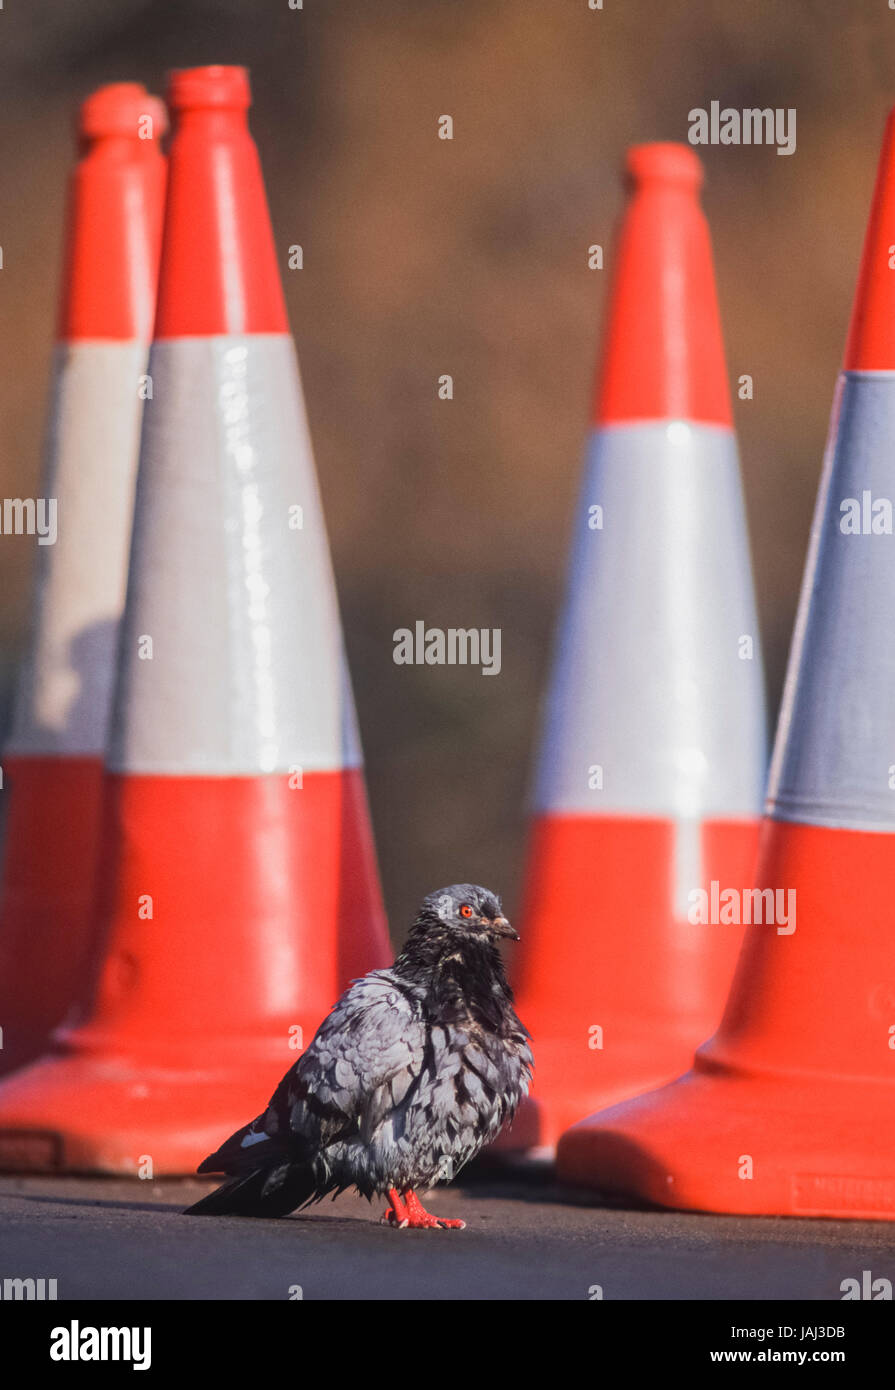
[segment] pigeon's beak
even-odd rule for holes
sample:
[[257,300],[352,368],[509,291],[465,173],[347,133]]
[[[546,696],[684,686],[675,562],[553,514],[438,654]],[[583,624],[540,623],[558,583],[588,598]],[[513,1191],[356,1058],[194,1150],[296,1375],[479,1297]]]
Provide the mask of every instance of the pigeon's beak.
[[516,941],[520,940],[519,936],[508,920],[502,916],[492,919],[482,918],[482,924],[487,925],[494,935]]

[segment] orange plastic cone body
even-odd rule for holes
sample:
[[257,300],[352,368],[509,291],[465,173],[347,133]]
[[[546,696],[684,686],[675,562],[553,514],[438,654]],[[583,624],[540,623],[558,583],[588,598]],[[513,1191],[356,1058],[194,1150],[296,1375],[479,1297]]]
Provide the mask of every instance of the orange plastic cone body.
[[895,582],[891,553],[892,443],[895,426],[895,281],[887,261],[895,234],[895,147],[889,118],[844,365],[837,392],[774,753],[756,884],[764,905],[751,918],[721,1028],[697,1053],[691,1071],[675,1083],[594,1115],[566,1132],[558,1149],[559,1170],[563,1179],[673,1207],[751,1214],[895,1219],[895,996],[892,984],[891,884],[895,875],[895,812],[891,787],[895,721],[892,698],[895,667],[890,638]]
[[165,163],[160,146],[167,122],[162,104],[137,84],[123,83],[102,87],[84,102],[77,122],[81,156],[71,179],[44,497],[57,505],[57,536],[38,549],[38,596],[30,647],[20,684],[13,730],[3,758],[5,794],[9,799],[0,903],[0,1070],[7,1071],[39,1053],[86,986],[90,944],[95,931],[94,894],[102,795],[102,762],[108,730],[118,626],[123,605],[142,404],[138,389],[152,328],[164,197]]
[[18,1168],[122,1172],[189,1173],[222,1135],[259,1110],[351,977],[388,962],[390,952],[378,885],[360,755],[324,524],[258,160],[247,126],[248,82],[243,69],[208,68],[174,74],[168,93],[174,124],[155,338],[148,367],[154,390],[145,412],[130,572],[108,764],[101,916],[108,944],[84,1022],[60,1035],[55,1052],[0,1086],[0,1162]]
[[715,286],[709,230],[699,204],[703,168],[690,147],[660,143],[632,148],[626,161],[631,193],[618,240],[602,367],[598,374],[593,419],[599,426],[646,420],[680,420],[730,426],[732,421],[722,335]]
[[633,188],[621,229],[604,355],[541,750],[523,904],[517,1006],[533,1036],[536,1067],[532,1095],[503,1144],[504,1149],[552,1149],[563,1129],[599,1103],[634,1094],[679,1073],[719,1020],[741,938],[740,930],[689,921],[690,894],[717,881],[744,885],[752,879],[765,766],[763,685],[748,552],[707,226],[699,205],[701,166],[686,146],[658,145],[632,149],[627,165]]

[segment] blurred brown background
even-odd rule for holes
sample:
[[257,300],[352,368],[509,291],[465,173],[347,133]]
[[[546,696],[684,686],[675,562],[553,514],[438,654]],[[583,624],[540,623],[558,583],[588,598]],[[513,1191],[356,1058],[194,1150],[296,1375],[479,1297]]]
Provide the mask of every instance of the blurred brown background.
[[[351,659],[387,904],[398,931],[423,892],[459,878],[486,882],[517,906],[524,835],[524,802],[588,419],[590,385],[621,197],[618,170],[628,143],[686,137],[690,107],[796,107],[798,149],[788,158],[767,147],[705,147],[703,154],[731,381],[750,372],[756,398],[735,403],[773,711],[777,707],[834,382],[842,349],[885,111],[895,96],[895,15],[882,0],[851,5],[773,0],[606,0],[601,12],[577,0],[317,0],[291,11],[286,0],[77,0],[8,0],[0,15],[0,168],[3,174],[0,369],[0,496],[37,495],[73,106],[97,83],[135,78],[160,91],[167,68],[215,61],[248,64],[256,93],[253,125],[265,170],[278,245],[303,245],[306,268],[283,275],[297,341]],[[469,668],[395,667],[391,632],[420,618],[436,626],[501,627],[504,669],[496,679]],[[6,708],[27,624],[34,541],[5,536],[0,543],[0,672]],[[607,270],[588,271],[585,248],[604,245]],[[436,139],[437,117],[454,116],[454,142]],[[439,402],[435,380],[453,375],[455,400]]]

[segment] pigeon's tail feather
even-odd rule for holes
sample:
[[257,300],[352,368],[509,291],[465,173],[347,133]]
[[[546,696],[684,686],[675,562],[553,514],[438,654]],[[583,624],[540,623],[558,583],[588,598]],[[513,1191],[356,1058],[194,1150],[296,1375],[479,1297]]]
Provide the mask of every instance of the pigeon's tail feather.
[[259,1214],[262,1201],[261,1195],[266,1175],[265,1170],[257,1170],[247,1175],[234,1177],[228,1180],[215,1190],[187,1209],[184,1214],[197,1215],[222,1215],[227,1214],[246,1215]]
[[285,1157],[285,1146],[278,1137],[267,1135],[264,1129],[263,1116],[232,1134],[214,1153],[204,1159],[197,1169],[199,1173],[225,1173],[231,1175],[245,1175],[259,1170],[273,1167],[277,1160]]
[[199,1215],[234,1215],[270,1218],[284,1216],[314,1196],[316,1184],[311,1167],[286,1163],[272,1169],[262,1168],[230,1178],[214,1191],[186,1210],[184,1214]]

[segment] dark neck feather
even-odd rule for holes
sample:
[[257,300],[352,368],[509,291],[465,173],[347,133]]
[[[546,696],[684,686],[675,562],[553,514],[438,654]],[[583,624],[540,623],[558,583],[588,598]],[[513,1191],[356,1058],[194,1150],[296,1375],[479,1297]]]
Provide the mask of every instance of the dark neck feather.
[[426,1004],[434,1016],[448,1022],[458,1022],[471,1017],[495,1029],[502,1019],[507,1005],[512,1005],[512,993],[507,981],[502,957],[496,945],[485,937],[463,933],[418,919],[412,928],[394,966],[396,974],[426,988]]

